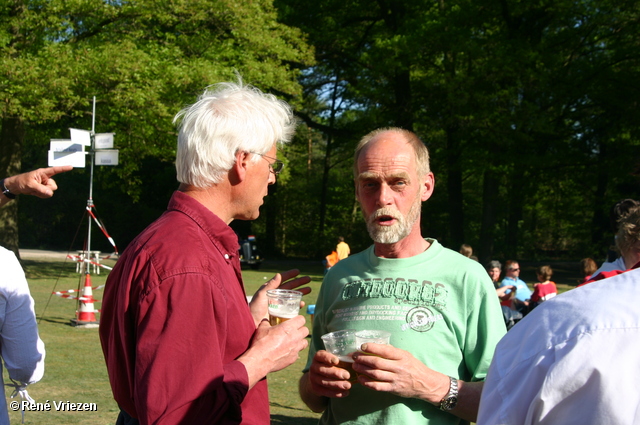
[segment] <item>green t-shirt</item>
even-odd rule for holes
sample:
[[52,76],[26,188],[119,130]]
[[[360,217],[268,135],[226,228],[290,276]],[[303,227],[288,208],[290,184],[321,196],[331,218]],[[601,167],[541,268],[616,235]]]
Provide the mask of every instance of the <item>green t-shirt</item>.
[[[391,345],[407,351],[431,369],[465,381],[480,381],[484,379],[497,344],[506,331],[498,299],[488,274],[480,264],[444,247],[435,240],[427,239],[432,245],[424,252],[411,258],[391,259],[375,257],[373,246],[336,264],[325,277],[316,302],[311,343],[306,372],[316,351],[324,348],[321,338],[322,334],[343,329],[380,329],[392,332]],[[346,399],[332,398],[320,421],[321,424],[460,424],[465,422],[450,413],[443,412],[429,403],[418,399],[408,399],[366,388],[355,383]]]

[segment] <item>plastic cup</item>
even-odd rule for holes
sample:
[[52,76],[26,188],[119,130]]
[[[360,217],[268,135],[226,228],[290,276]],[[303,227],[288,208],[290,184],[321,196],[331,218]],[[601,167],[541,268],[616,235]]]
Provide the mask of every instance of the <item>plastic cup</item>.
[[361,347],[364,343],[390,344],[391,332],[380,330],[362,330],[355,333],[356,341],[356,345],[358,350],[362,352]]
[[348,371],[350,375],[349,382],[357,382],[357,376],[353,368],[354,361],[352,356],[357,350],[356,339],[355,335],[356,331],[352,329],[345,330],[337,331],[320,336],[325,346],[325,350],[337,356],[339,360],[338,367],[342,368]]
[[300,305],[303,294],[302,292],[298,291],[282,289],[267,290],[269,319],[271,325],[274,326],[286,321],[299,315]]

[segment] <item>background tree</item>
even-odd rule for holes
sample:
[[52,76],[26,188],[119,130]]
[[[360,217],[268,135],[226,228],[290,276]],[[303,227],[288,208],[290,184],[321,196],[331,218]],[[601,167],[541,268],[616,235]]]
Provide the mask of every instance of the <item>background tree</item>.
[[[587,229],[593,229],[592,241],[602,240],[603,213],[624,191],[624,187],[605,180],[611,172],[628,185],[633,183],[629,176],[637,146],[636,138],[624,136],[636,126],[624,116],[636,116],[632,103],[618,104],[616,93],[628,89],[638,70],[637,57],[633,55],[633,23],[637,21],[637,5],[632,2],[597,4],[571,1],[532,3],[515,1],[489,2],[446,1],[349,2],[321,1],[303,7],[298,0],[281,0],[277,2],[287,23],[303,28],[316,48],[317,65],[308,72],[341,76],[343,100],[366,115],[373,128],[396,124],[416,131],[430,146],[437,183],[435,195],[422,215],[426,233],[457,249],[463,241],[478,246],[483,262],[495,255],[502,258],[526,255],[593,254],[603,249],[584,243]],[[626,152],[606,150],[607,139],[623,137]],[[599,183],[593,181],[595,161],[605,162]],[[328,92],[328,86],[306,85],[314,96]],[[603,138],[604,126],[614,132]],[[360,122],[347,123],[346,131]],[[637,99],[637,86],[631,90]]]
[[[322,0],[310,3],[297,0],[242,2],[199,0],[108,2],[100,0],[2,2],[0,27],[2,114],[2,168],[21,159],[25,169],[43,165],[49,138],[67,138],[69,127],[90,128],[90,99],[98,96],[97,131],[115,131],[122,165],[97,170],[95,193],[97,207],[122,247],[163,210],[175,185],[173,166],[175,130],[170,121],[177,110],[194,99],[206,84],[234,78],[234,69],[259,88],[279,94],[293,104],[302,123],[293,143],[283,151],[287,166],[266,200],[261,218],[250,226],[233,223],[239,233],[256,233],[271,255],[323,258],[334,246],[336,235],[345,236],[355,252],[370,244],[354,198],[352,178],[352,150],[361,136],[378,127],[399,126],[415,130],[430,147],[437,191],[423,210],[423,232],[456,250],[462,242],[472,244],[482,259],[603,256],[609,243],[608,209],[620,198],[637,197],[638,135],[638,3],[631,0],[601,2],[566,0],[551,2],[441,0],[355,1]],[[58,245],[75,232],[76,211],[84,210],[88,178],[81,169],[60,177],[63,187],[44,212],[37,201],[24,198],[19,203],[19,223],[29,223],[30,232],[19,232],[25,246]]]
[[[102,0],[51,1],[17,0],[4,3],[0,13],[2,34],[1,69],[3,83],[0,87],[5,103],[2,112],[2,142],[4,163],[0,169],[3,174],[14,174],[21,169],[20,158],[25,157],[26,169],[44,165],[49,138],[68,138],[68,127],[91,129],[91,97],[98,98],[96,131],[115,131],[121,166],[100,170],[96,177],[96,198],[104,189],[106,212],[125,244],[149,221],[148,215],[157,215],[157,195],[163,195],[163,210],[169,193],[178,186],[170,171],[175,153],[176,132],[171,121],[174,114],[185,105],[193,102],[205,87],[216,82],[236,79],[236,71],[246,81],[266,91],[276,92],[294,102],[300,92],[296,69],[312,62],[311,52],[298,29],[287,27],[277,22],[276,11],[269,0],[243,2],[206,0],[159,2],[148,0],[133,2],[106,2]],[[74,204],[83,209],[86,189],[71,195],[62,191],[56,196],[65,205]],[[17,233],[4,230],[2,244],[17,248]],[[151,198],[151,208],[143,204],[135,213],[126,204]],[[29,235],[47,233],[46,224],[29,229]],[[5,216],[1,221],[11,229],[17,229],[17,223]],[[75,171],[61,181],[78,178],[81,171]],[[164,179],[161,188],[154,184],[156,176]],[[15,218],[15,209],[6,211]],[[148,193],[159,188],[161,193]],[[29,143],[25,150],[25,136]]]

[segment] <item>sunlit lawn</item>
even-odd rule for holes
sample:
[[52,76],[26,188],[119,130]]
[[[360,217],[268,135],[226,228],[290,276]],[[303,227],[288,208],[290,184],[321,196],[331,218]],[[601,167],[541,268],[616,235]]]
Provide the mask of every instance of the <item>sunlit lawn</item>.
[[[52,407],[51,411],[26,411],[24,424],[81,424],[85,425],[104,424],[114,424],[118,413],[118,408],[112,397],[98,335],[98,329],[73,327],[69,319],[75,318],[76,302],[53,295],[52,291],[63,291],[84,286],[84,278],[75,272],[75,263],[62,260],[58,261],[23,258],[23,262],[32,294],[39,323],[40,335],[46,346],[46,369],[44,377],[39,383],[29,386],[29,394],[37,403],[49,403]],[[299,398],[297,390],[297,383],[306,359],[306,349],[297,364],[269,376],[272,424],[294,424],[307,425],[316,424],[319,416],[309,411]],[[261,270],[243,270],[247,292],[251,294],[277,271],[266,263]],[[315,291],[305,299],[310,304],[314,304],[316,294],[321,282],[322,266],[303,262],[303,271],[313,276],[312,287]],[[84,412],[56,411],[53,402],[95,403],[98,411]],[[103,285],[106,278],[106,270],[99,275],[91,275],[92,287]],[[20,412],[14,412],[10,411],[11,424],[19,424],[21,420]],[[102,290],[96,290],[93,295],[98,301],[102,299]],[[20,398],[9,399],[12,390],[5,388],[8,403]],[[282,264],[282,268],[294,268],[287,264]],[[5,382],[9,382],[6,370],[4,376]],[[100,302],[94,306],[100,309]]]

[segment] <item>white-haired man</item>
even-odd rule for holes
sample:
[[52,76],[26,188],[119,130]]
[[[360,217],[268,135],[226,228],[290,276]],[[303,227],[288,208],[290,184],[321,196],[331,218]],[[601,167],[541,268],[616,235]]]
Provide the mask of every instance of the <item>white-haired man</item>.
[[248,220],[257,218],[269,185],[273,184],[283,164],[276,159],[278,144],[290,141],[295,125],[291,111],[287,104],[254,88],[231,83],[222,83],[204,92],[196,103],[186,108],[175,117],[181,120],[176,161],[177,177],[181,184],[170,200],[167,211],[139,235],[127,248],[110,274],[106,285],[100,329],[100,335],[114,397],[121,409],[118,422],[124,424],[270,424],[266,374],[290,366],[307,345],[305,338],[308,334],[303,315],[276,326],[271,326],[264,319],[267,315],[266,290],[278,287],[291,289],[309,282],[309,277],[295,278],[299,271],[293,270],[278,274],[258,291],[248,306],[240,269],[237,237],[228,224],[235,219]]
[[[476,418],[482,384],[497,342],[506,332],[495,291],[486,273],[480,264],[440,245],[436,240],[422,237],[420,227],[421,203],[430,198],[434,189],[434,174],[430,171],[428,149],[414,133],[397,128],[377,130],[365,136],[356,149],[354,161],[355,189],[374,246],[339,262],[326,275],[316,302],[311,345],[307,365],[300,381],[300,396],[312,410],[323,413],[321,424],[457,424]],[[322,349],[321,334],[342,329],[380,329],[392,332],[390,345],[367,343],[360,347],[366,354],[355,352],[353,368],[358,374],[357,383],[351,385],[349,371],[338,367],[338,357]]]

